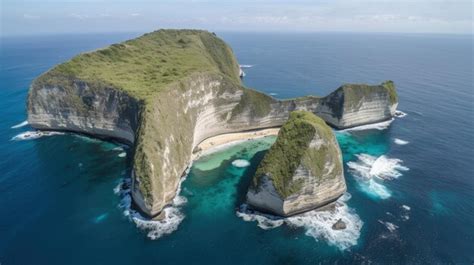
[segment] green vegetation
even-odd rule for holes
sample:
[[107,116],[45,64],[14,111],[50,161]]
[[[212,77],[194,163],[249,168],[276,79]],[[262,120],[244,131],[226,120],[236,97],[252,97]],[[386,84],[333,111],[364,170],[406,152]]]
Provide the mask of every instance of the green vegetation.
[[66,88],[69,80],[81,80],[88,83],[117,88],[125,91],[135,98],[146,101],[169,84],[188,76],[192,73],[199,72],[211,72],[223,74],[238,83],[240,82],[238,75],[238,65],[229,47],[212,33],[196,30],[159,30],[128,41],[91,52],[81,54],[62,64],[55,67],[39,78],[37,83],[64,84]]
[[344,100],[344,104],[347,106],[353,107],[358,104],[361,99],[370,95],[375,95],[383,93],[387,93],[391,104],[397,103],[398,99],[393,81],[386,81],[380,85],[355,84],[346,84],[341,87],[343,91]]
[[389,80],[382,83],[382,86],[386,88],[389,94],[390,103],[393,104],[397,103],[398,101],[398,97],[395,86],[393,81]]
[[302,185],[301,181],[292,181],[293,175],[298,166],[302,163],[310,169],[314,176],[319,176],[324,168],[325,161],[327,161],[326,157],[328,152],[313,150],[307,147],[315,135],[318,134],[322,140],[328,141],[334,137],[330,128],[323,120],[311,113],[306,111],[295,111],[290,114],[290,118],[282,127],[274,144],[266,154],[259,166],[253,180],[252,186],[255,190],[261,184],[260,182],[265,175],[271,179],[278,193],[285,198],[299,191]]
[[263,93],[250,89],[245,89],[242,96],[241,100],[237,106],[233,109],[232,114],[232,118],[237,116],[246,110],[250,110],[250,115],[253,117],[262,117],[267,115],[271,110],[271,103],[275,102],[275,99]]

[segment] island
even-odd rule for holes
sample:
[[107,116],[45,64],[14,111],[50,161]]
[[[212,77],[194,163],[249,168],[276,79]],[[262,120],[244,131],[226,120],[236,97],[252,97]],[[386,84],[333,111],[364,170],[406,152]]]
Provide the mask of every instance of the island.
[[326,206],[337,200],[346,190],[346,185],[344,177],[341,151],[331,128],[320,118],[308,111],[293,111],[288,120],[281,128],[276,141],[265,155],[258,167],[247,195],[247,201],[249,205],[258,210],[281,216],[289,216]]
[[230,47],[213,33],[200,30],[159,30],[127,41],[90,52],[82,53],[42,74],[32,82],[27,99],[28,122],[34,129],[65,131],[86,134],[100,138],[111,138],[129,144],[133,149],[132,196],[135,207],[150,218],[160,218],[163,208],[170,204],[175,196],[182,176],[191,162],[197,145],[208,138],[222,134],[280,127],[286,122],[293,111],[302,110],[315,114],[332,127],[340,129],[388,120],[394,116],[398,101],[393,81],[386,81],[378,85],[354,84],[343,85],[325,97],[308,96],[285,100],[279,100],[258,91],[244,87],[241,82],[239,65]]

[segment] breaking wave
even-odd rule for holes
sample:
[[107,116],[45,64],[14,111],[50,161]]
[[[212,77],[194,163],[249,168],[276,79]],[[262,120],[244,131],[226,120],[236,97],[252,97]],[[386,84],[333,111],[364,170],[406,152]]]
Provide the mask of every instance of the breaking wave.
[[[362,221],[353,208],[348,207],[346,203],[351,197],[350,193],[345,193],[336,203],[334,209],[326,211],[319,211],[315,210],[287,218],[283,218],[262,213],[252,210],[245,204],[242,205],[236,214],[245,221],[256,221],[259,227],[266,230],[275,228],[285,224],[291,227],[301,227],[306,229],[306,235],[313,237],[316,240],[325,240],[330,244],[342,250],[346,249],[357,244],[358,239],[360,236],[360,231],[363,225]],[[346,229],[340,230],[336,230],[332,229],[333,224],[340,219],[346,223]]]
[[120,158],[126,157],[126,152],[120,152],[122,153],[118,154],[118,157],[122,157]]
[[378,222],[384,225],[390,232],[394,232],[395,230],[399,228],[398,226],[390,222],[386,221],[378,220]]
[[401,216],[401,217],[403,221],[407,221],[411,218],[410,217],[409,213],[411,209],[412,208],[406,205],[402,205],[403,213]]
[[250,166],[250,162],[246,160],[242,159],[236,159],[238,160],[234,160],[232,163],[233,166],[236,167],[242,168]]
[[238,66],[240,66],[240,68],[250,68],[254,66],[255,65],[249,65],[243,64]]
[[370,179],[373,177],[377,177],[381,179],[392,179],[397,178],[403,174],[399,171],[405,171],[410,170],[406,167],[401,165],[403,161],[399,159],[393,158],[389,158],[384,155],[377,157],[366,154],[357,154],[358,161],[354,162],[348,162],[347,164],[351,170],[356,176],[361,177],[365,179]]
[[13,129],[15,129],[23,127],[27,125],[28,125],[28,120],[27,122],[26,120],[22,122],[11,127]]
[[397,138],[395,138],[394,141],[395,144],[400,145],[405,145],[409,143],[410,142]]
[[365,182],[358,182],[358,183],[360,190],[372,197],[383,199],[387,199],[387,198],[391,197],[391,192],[387,187],[382,184],[378,183],[375,179],[371,179]]
[[397,109],[394,116],[398,118],[402,118],[408,115],[402,111],[398,110]]
[[352,131],[371,130],[384,130],[388,128],[393,121],[394,120],[392,117],[392,119],[385,121],[377,123],[370,124],[358,126],[342,130],[340,131]]
[[391,192],[379,181],[395,179],[402,175],[401,171],[410,170],[406,167],[401,165],[402,160],[393,158],[389,158],[384,155],[377,157],[366,154],[359,154],[355,156],[359,159],[355,162],[351,161],[347,163],[350,171],[358,183],[361,190],[371,196],[383,199],[387,199],[391,196]]
[[[121,200],[118,207],[123,210],[123,214],[139,228],[148,232],[147,235],[150,239],[154,240],[160,238],[165,235],[170,234],[178,229],[180,223],[184,220],[185,216],[180,209],[187,203],[186,197],[180,195],[182,182],[187,178],[183,177],[180,181],[176,195],[170,206],[165,207],[162,211],[162,216],[160,220],[151,220],[143,216],[135,210],[131,208],[131,204],[132,200],[131,195],[131,179],[128,178],[119,183],[114,189],[114,193],[121,197]],[[191,166],[189,166],[185,174],[186,177]]]
[[18,134],[10,139],[12,140],[17,141],[23,140],[27,140],[36,139],[46,136],[62,135],[66,134],[61,132],[45,131],[29,131]]

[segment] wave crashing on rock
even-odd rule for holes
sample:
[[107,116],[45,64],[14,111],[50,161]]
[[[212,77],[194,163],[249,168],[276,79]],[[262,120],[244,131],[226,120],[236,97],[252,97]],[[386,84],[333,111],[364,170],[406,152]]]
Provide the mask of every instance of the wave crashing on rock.
[[387,129],[394,120],[393,118],[391,119],[386,121],[364,125],[354,127],[342,130],[340,131],[348,131],[346,132],[354,131],[373,130],[383,130]]
[[[352,246],[356,245],[359,237],[363,222],[357,214],[354,209],[350,208],[346,203],[351,197],[350,193],[345,193],[342,197],[338,199],[333,210],[323,211],[314,210],[301,214],[285,218],[262,213],[252,210],[245,204],[242,205],[236,214],[245,221],[256,221],[259,227],[266,230],[275,228],[285,224],[294,228],[302,227],[306,229],[306,235],[313,237],[316,241],[321,240],[325,240],[331,245],[335,246],[341,250],[344,250]],[[340,219],[347,224],[346,229],[340,230],[335,230],[331,227]]]
[[29,131],[18,134],[10,139],[13,141],[28,140],[37,139],[46,136],[62,135],[66,134],[61,132],[45,131]]
[[[187,203],[187,199],[184,197],[179,195],[174,198],[171,205],[164,208],[163,211],[163,216],[161,220],[151,220],[142,216],[140,213],[131,208],[132,199],[130,190],[131,184],[131,179],[125,179],[114,188],[114,193],[120,196],[121,200],[118,206],[123,211],[124,216],[128,217],[130,221],[134,222],[137,228],[148,231],[147,235],[150,239],[155,240],[160,238],[165,235],[170,234],[178,229],[180,223],[184,220],[185,216],[181,211],[182,206]],[[177,194],[179,194],[182,181],[180,182]]]

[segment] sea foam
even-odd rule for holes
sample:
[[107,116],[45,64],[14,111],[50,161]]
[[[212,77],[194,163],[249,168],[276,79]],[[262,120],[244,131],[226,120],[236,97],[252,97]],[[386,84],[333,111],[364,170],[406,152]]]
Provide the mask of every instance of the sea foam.
[[[324,240],[330,244],[342,250],[346,249],[357,244],[357,241],[360,236],[360,231],[363,225],[362,221],[355,211],[355,210],[347,206],[346,202],[350,199],[351,195],[346,192],[336,203],[334,209],[325,211],[320,211],[314,210],[301,214],[286,218],[279,217],[261,213],[250,209],[246,204],[242,205],[236,214],[245,221],[255,221],[259,227],[266,230],[275,228],[285,224],[291,227],[297,228],[301,227],[306,230],[305,234],[312,237],[316,240]],[[332,225],[341,219],[346,223],[346,229],[340,230],[336,230],[332,229]]]
[[389,158],[384,155],[377,157],[366,154],[357,154],[358,161],[351,161],[347,163],[350,171],[357,181],[361,190],[370,196],[383,199],[387,199],[392,195],[388,188],[381,183],[381,181],[394,179],[402,175],[401,171],[410,170],[406,167],[401,165],[402,160],[394,158]]
[[242,168],[250,166],[250,162],[246,160],[242,159],[236,159],[238,160],[234,160],[232,163],[233,166],[236,167]]
[[392,119],[385,121],[377,123],[370,124],[358,126],[342,130],[340,131],[352,131],[371,130],[384,130],[388,128],[393,121],[394,120],[392,117]]
[[395,138],[394,141],[395,144],[400,145],[405,145],[409,143],[410,142],[397,138]]
[[370,180],[362,182],[358,182],[358,183],[360,190],[372,197],[376,198],[385,199],[391,197],[391,191],[384,185],[380,183],[373,179],[370,179]]
[[63,135],[65,134],[61,132],[45,131],[28,131],[19,134],[11,138],[11,140],[16,141],[24,140],[28,140],[37,139],[46,136]]
[[[123,214],[127,217],[139,228],[148,231],[147,236],[153,240],[160,238],[165,235],[170,234],[176,230],[185,217],[181,210],[182,206],[187,203],[186,197],[180,195],[182,182],[187,178],[183,177],[180,181],[176,195],[170,206],[165,207],[162,211],[163,216],[161,220],[151,220],[143,216],[138,212],[131,208],[131,204],[132,200],[131,195],[131,180],[128,178],[119,183],[114,189],[114,193],[120,196],[121,200],[118,207],[123,210]],[[189,173],[190,165],[186,171],[185,176]]]
[[397,111],[396,109],[395,114],[394,116],[398,118],[403,118],[408,115],[402,111],[398,110]]
[[366,179],[370,179],[373,177],[377,177],[381,179],[390,179],[397,178],[403,174],[399,171],[406,171],[410,169],[400,164],[404,161],[394,158],[389,158],[384,155],[377,157],[366,154],[357,154],[358,161],[354,162],[348,162],[347,164],[353,173],[358,176]]
[[384,225],[390,232],[394,232],[395,230],[399,228],[398,226],[390,222],[386,221],[378,220],[378,222]]
[[13,129],[15,129],[23,127],[27,125],[28,125],[28,121],[26,120],[22,122],[11,127]]

